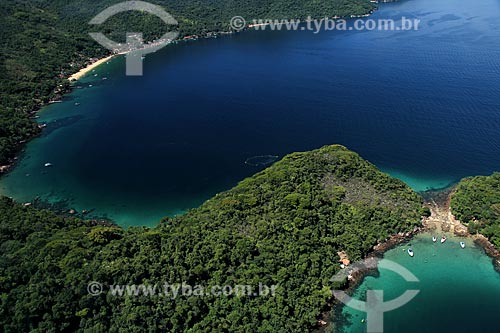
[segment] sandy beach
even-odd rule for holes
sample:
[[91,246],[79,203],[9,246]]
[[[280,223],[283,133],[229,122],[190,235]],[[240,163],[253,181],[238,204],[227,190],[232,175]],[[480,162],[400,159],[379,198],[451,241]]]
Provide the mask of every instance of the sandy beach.
[[100,59],[84,68],[83,68],[76,73],[72,75],[68,78],[70,81],[77,81],[88,73],[102,64],[112,59],[115,55],[112,55],[107,57]]
[[500,272],[500,251],[490,242],[488,238],[483,235],[478,233],[474,234],[470,234],[467,227],[458,220],[455,217],[452,213],[450,205],[451,199],[455,188],[453,187],[441,193],[441,198],[437,197],[436,200],[431,200],[425,204],[431,211],[431,216],[423,220],[423,224],[428,231],[434,233],[438,236],[447,232],[453,233],[455,236],[462,237],[466,237],[472,239],[478,246],[482,247],[487,254],[494,259],[495,268]]

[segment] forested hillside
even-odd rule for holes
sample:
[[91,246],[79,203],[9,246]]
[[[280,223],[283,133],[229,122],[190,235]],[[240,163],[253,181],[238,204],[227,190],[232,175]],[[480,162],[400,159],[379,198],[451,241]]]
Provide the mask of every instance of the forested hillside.
[[[372,165],[340,146],[330,146],[313,152],[292,154],[229,191],[220,194],[182,216],[165,220],[154,229],[140,228],[127,229],[60,216],[20,205],[7,198],[0,198],[0,332],[303,332],[315,326],[318,314],[325,309],[333,285],[329,280],[339,269],[337,251],[345,251],[353,261],[362,258],[378,242],[397,232],[410,230],[420,223],[421,199],[404,184],[380,172]],[[0,60],[0,165],[7,163],[15,154],[19,144],[37,134],[39,130],[32,118],[31,111],[66,92],[69,85],[66,78],[85,64],[89,58],[105,56],[108,52],[88,37],[88,20],[104,8],[119,1],[8,0],[0,3],[0,29],[2,33]],[[368,13],[374,6],[365,0],[335,0],[328,2],[292,0],[259,1],[227,0],[183,1],[163,0],[152,2],[164,6],[179,22],[180,35],[203,34],[212,31],[227,31],[230,18],[236,14],[248,18],[285,18],[339,16]],[[276,295],[265,297],[179,297],[174,299],[139,296],[114,297],[106,293],[96,296],[88,295],[87,286],[93,280],[103,284],[180,283],[210,287],[216,285],[277,285]],[[150,39],[164,33],[165,28],[156,18],[137,13],[117,17],[101,27],[106,34],[116,39],[123,38],[125,31],[141,31]]]
[[[67,77],[85,65],[89,58],[105,56],[109,52],[91,39],[87,32],[97,29],[88,25],[89,20],[102,10],[121,1],[115,0],[67,0],[9,0],[0,2],[0,30],[2,34],[0,47],[0,165],[7,164],[9,159],[13,157],[19,144],[37,134],[39,130],[30,117],[29,113],[68,90]],[[202,36],[209,32],[229,31],[230,18],[236,15],[240,15],[250,20],[254,18],[290,18],[311,16],[319,17],[368,13],[374,6],[367,0],[334,0],[330,1],[292,0],[255,1],[239,0],[212,0],[194,1],[156,0],[151,2],[162,6],[178,20],[181,37],[186,35],[197,34]],[[99,28],[111,38],[117,41],[124,40],[126,32],[143,32],[147,41],[164,33],[169,29],[157,17],[136,12],[119,14]]]
[[490,176],[480,176],[463,179],[459,184],[451,200],[451,207],[454,214],[459,220],[467,225],[471,233],[479,232],[490,239],[497,249],[500,249],[500,173],[496,173]]
[[[0,202],[0,331],[8,332],[304,332],[316,325],[316,318],[326,307],[333,285],[330,279],[339,269],[337,251],[346,251],[351,260],[361,259],[379,241],[395,233],[408,231],[419,225],[422,206],[419,196],[403,183],[384,174],[354,153],[340,146],[328,146],[312,152],[291,154],[267,169],[243,181],[233,189],[218,195],[180,217],[165,220],[155,229],[135,228],[124,230],[117,227],[97,225],[75,219],[58,217],[47,211],[39,211],[16,204],[4,197]],[[97,281],[104,284],[183,283],[208,287],[216,285],[277,285],[275,296],[179,297],[175,298],[135,296],[114,297],[105,293],[95,297],[88,294],[87,283]]]

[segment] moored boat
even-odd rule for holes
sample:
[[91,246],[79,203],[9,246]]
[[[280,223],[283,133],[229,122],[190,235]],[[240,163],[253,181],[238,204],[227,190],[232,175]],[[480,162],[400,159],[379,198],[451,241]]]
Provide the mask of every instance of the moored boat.
[[464,242],[460,242],[460,245],[462,249],[465,248],[465,243]]
[[50,163],[49,163],[45,163],[44,166],[46,167],[50,167],[54,165]]
[[407,251],[410,257],[414,257],[414,253],[412,249],[410,247]]
[[443,235],[441,239],[441,243],[443,243],[447,240],[446,236]]
[[437,240],[437,239],[434,235],[432,238],[433,242],[436,242]]

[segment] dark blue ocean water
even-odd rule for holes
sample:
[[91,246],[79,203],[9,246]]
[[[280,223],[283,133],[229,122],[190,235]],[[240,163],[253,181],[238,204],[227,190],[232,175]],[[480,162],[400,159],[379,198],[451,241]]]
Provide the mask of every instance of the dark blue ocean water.
[[[314,149],[327,144],[340,143],[355,151],[384,170],[404,180],[417,190],[444,187],[464,176],[490,173],[500,169],[500,3],[496,0],[413,0],[383,5],[370,19],[413,17],[421,20],[419,31],[329,31],[316,34],[307,31],[277,32],[248,31],[233,36],[172,45],[145,58],[144,77],[124,77],[124,58],[117,58],[80,82],[78,88],[61,103],[45,108],[40,120],[49,124],[44,136],[31,142],[17,168],[1,181],[1,191],[25,202],[39,196],[49,201],[68,200],[71,208],[93,210],[94,215],[106,215],[123,225],[153,225],[163,216],[178,213],[195,206],[216,193],[229,188],[263,168],[243,163],[250,157],[261,155],[283,155],[290,152]],[[46,161],[54,164],[53,168],[43,168]]]

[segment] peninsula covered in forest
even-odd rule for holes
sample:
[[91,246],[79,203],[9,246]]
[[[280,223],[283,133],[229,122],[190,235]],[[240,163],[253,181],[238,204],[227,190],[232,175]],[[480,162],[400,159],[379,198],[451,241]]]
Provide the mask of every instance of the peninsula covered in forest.
[[[202,205],[177,218],[166,218],[154,229],[134,227],[127,229],[64,217],[22,206],[4,197],[0,203],[2,302],[0,324],[4,332],[34,331],[110,332],[125,328],[130,332],[141,332],[144,327],[155,327],[158,331],[181,332],[195,331],[258,332],[299,332],[316,327],[318,318],[332,300],[331,289],[342,286],[329,280],[340,270],[338,252],[345,252],[352,261],[362,259],[379,243],[398,233],[409,233],[421,224],[421,216],[427,214],[420,197],[401,181],[391,178],[354,153],[341,146],[327,146],[314,151],[289,155],[265,170],[239,183],[235,188],[217,195]],[[104,293],[98,296],[89,295],[86,288],[89,281],[100,281],[105,285],[124,283],[161,283],[165,281],[207,286],[243,284],[249,281],[277,286],[275,297],[180,297],[176,299],[127,296],[114,298]]]

